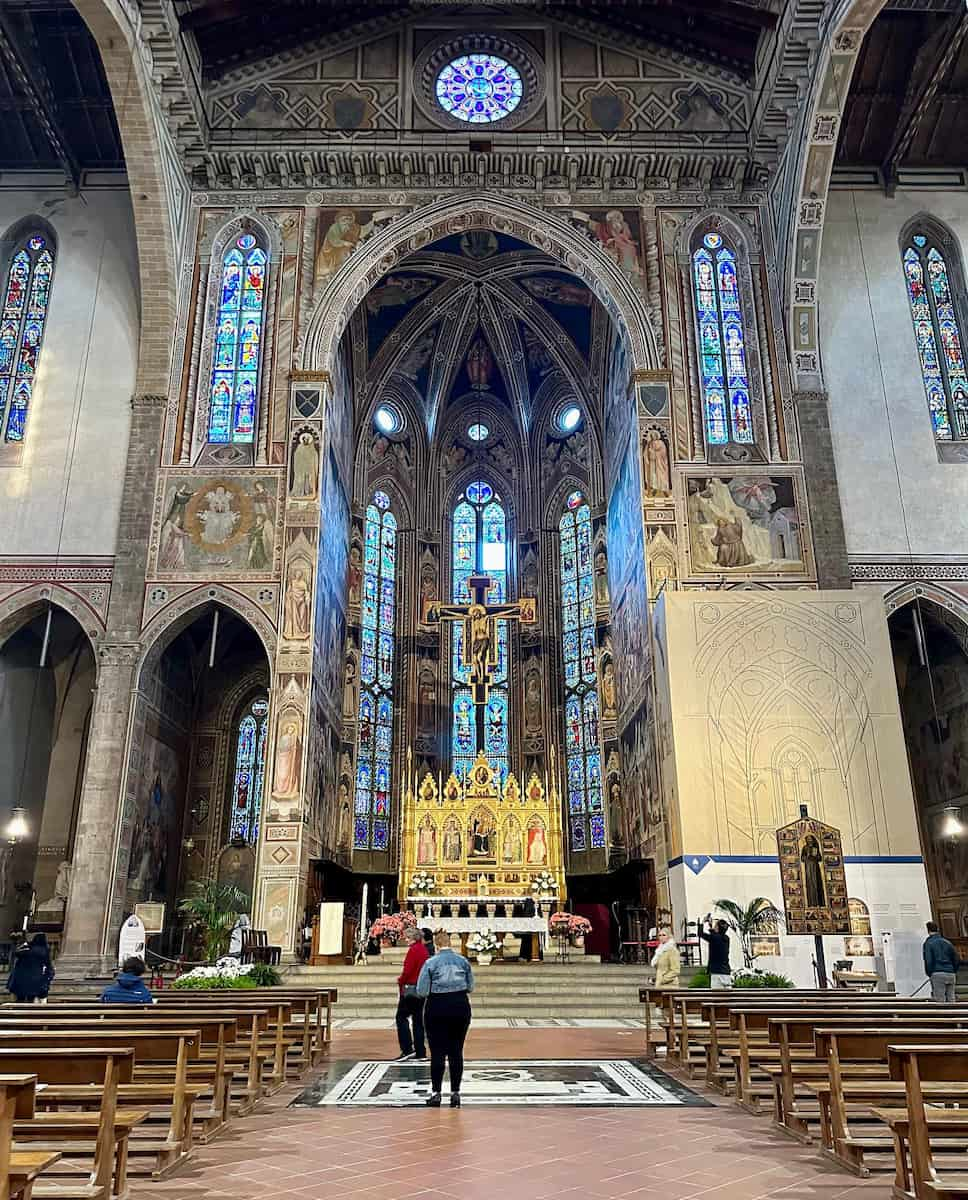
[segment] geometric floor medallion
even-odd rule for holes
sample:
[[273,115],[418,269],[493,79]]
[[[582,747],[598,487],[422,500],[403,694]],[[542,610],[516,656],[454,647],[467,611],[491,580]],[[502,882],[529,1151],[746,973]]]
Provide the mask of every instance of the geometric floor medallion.
[[[494,1106],[529,1105],[583,1107],[705,1106],[709,1103],[645,1060],[546,1059],[466,1061],[461,1094],[464,1106]],[[347,1106],[411,1106],[423,1104],[430,1091],[428,1062],[363,1061],[354,1063],[330,1063],[328,1071],[291,1103],[298,1107]],[[445,1075],[445,1103],[449,1085]]]

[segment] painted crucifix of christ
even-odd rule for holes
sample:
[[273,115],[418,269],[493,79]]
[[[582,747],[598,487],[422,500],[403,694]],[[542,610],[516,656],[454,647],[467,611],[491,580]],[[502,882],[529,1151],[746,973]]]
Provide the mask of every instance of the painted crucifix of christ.
[[447,621],[463,623],[462,652],[462,665],[469,669],[469,683],[476,713],[477,753],[483,752],[485,741],[485,708],[498,664],[497,619],[520,620],[524,625],[536,622],[536,603],[534,598],[523,598],[514,602],[487,604],[487,594],[493,582],[487,575],[472,575],[467,581],[471,601],[467,604],[450,604],[433,601],[424,601],[423,621],[426,625]]

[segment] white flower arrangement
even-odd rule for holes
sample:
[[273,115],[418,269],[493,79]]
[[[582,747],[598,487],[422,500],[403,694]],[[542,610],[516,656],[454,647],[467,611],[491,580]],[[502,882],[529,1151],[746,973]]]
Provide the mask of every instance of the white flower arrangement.
[[213,965],[198,966],[178,978],[184,979],[196,979],[233,978],[251,973],[256,964],[241,964],[237,958],[227,956],[220,959]]
[[497,950],[498,942],[495,934],[489,929],[472,932],[467,941],[468,949],[477,954],[492,954]]
[[539,895],[556,893],[558,890],[558,884],[554,876],[549,871],[543,871],[534,878],[531,886],[531,890]]
[[410,892],[411,895],[425,895],[433,893],[436,888],[436,880],[435,876],[425,871],[418,871],[411,877]]

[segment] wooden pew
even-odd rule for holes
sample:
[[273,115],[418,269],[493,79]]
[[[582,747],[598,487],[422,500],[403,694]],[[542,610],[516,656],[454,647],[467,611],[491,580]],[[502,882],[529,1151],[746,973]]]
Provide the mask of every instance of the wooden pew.
[[[33,1185],[33,1196],[51,1200],[107,1200],[112,1195],[123,1198],[127,1192],[127,1143],[130,1133],[147,1115],[141,1112],[117,1109],[117,1084],[133,1079],[134,1051],[131,1047],[40,1047],[24,1044],[15,1049],[0,1048],[0,1073],[23,1072],[28,1066],[40,1084],[95,1085],[101,1089],[101,1105],[96,1117],[88,1114],[72,1114],[76,1119],[68,1123],[59,1119],[45,1127],[46,1115],[34,1113],[31,1120],[25,1112],[15,1119],[17,1142],[13,1148],[28,1153],[65,1153],[69,1160],[57,1164],[69,1173],[57,1172]],[[38,1148],[37,1142],[50,1144]]]
[[948,1044],[888,1046],[888,1066],[891,1079],[904,1081],[907,1118],[892,1118],[881,1109],[882,1118],[894,1119],[897,1133],[907,1144],[911,1158],[908,1178],[900,1160],[896,1180],[911,1187],[917,1200],[968,1200],[968,1172],[938,1171],[935,1156],[942,1138],[956,1136],[963,1139],[968,1132],[968,1114],[963,1110],[950,1116],[928,1108],[925,1103],[924,1086],[926,1082],[968,1081],[968,1046],[955,1042]]
[[[70,1055],[75,1047],[102,1049],[120,1046],[131,1047],[135,1053],[136,1071],[144,1064],[164,1064],[172,1069],[175,1087],[175,1100],[168,1128],[162,1137],[151,1129],[128,1143],[129,1172],[150,1174],[159,1179],[185,1160],[190,1152],[191,1121],[187,1113],[191,1100],[186,1090],[188,1061],[198,1058],[199,1034],[197,1029],[184,1028],[157,1030],[129,1027],[122,1029],[83,1029],[70,1034],[65,1030],[34,1030],[0,1029],[0,1051],[27,1048],[31,1050],[54,1049]],[[138,1125],[147,1117],[144,1113]]]
[[[232,1069],[225,1066],[225,1046],[235,1042],[237,1023],[236,1018],[175,1014],[168,1016],[138,1008],[135,1013],[119,1013],[116,1007],[104,1009],[76,1009],[72,1007],[25,1006],[25,1010],[12,1013],[9,1006],[0,1008],[0,1032],[9,1029],[40,1030],[61,1030],[71,1035],[84,1031],[123,1030],[135,1027],[163,1031],[184,1029],[187,1023],[198,1028],[200,1040],[200,1060],[191,1066],[192,1081],[181,1086],[172,1071],[172,1081],[153,1083],[136,1082],[119,1086],[119,1100],[128,1105],[150,1105],[151,1119],[157,1121],[158,1110],[165,1109],[165,1119],[176,1120],[183,1112],[185,1128],[182,1133],[190,1146],[195,1126],[200,1140],[207,1141],[225,1125],[229,1114],[229,1097]],[[43,1091],[43,1105],[49,1109],[64,1105],[81,1105],[92,1100],[84,1088],[48,1088]],[[206,1056],[210,1065],[206,1071],[201,1061]]]
[[18,1117],[32,1117],[34,1110],[34,1097],[37,1078],[35,1074],[8,1074],[0,1076],[0,1200],[9,1200],[12,1191],[24,1191],[11,1182],[10,1172],[14,1121]]

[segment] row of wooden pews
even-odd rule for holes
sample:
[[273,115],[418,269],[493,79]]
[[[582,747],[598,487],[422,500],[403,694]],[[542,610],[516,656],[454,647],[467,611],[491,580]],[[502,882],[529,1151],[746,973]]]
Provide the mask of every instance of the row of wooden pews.
[[942,1004],[887,995],[830,991],[664,989],[642,988],[639,993],[647,1014],[647,1055],[655,1057],[664,1039],[667,1062],[723,1093],[753,1113],[770,1113],[776,1126],[851,1172],[864,1176],[880,1170],[894,1170],[894,1197],[921,1200],[968,1200],[968,1004]]
[[336,989],[281,986],[262,989],[159,991],[154,1005],[105,1005],[96,1000],[52,999],[47,1006],[8,1004],[0,1006],[0,1091],[7,1128],[0,1131],[0,1151],[5,1157],[1,1200],[17,1197],[59,1200],[125,1200],[131,1176],[163,1178],[189,1159],[194,1145],[221,1135],[235,1118],[321,1062],[329,1052]]

